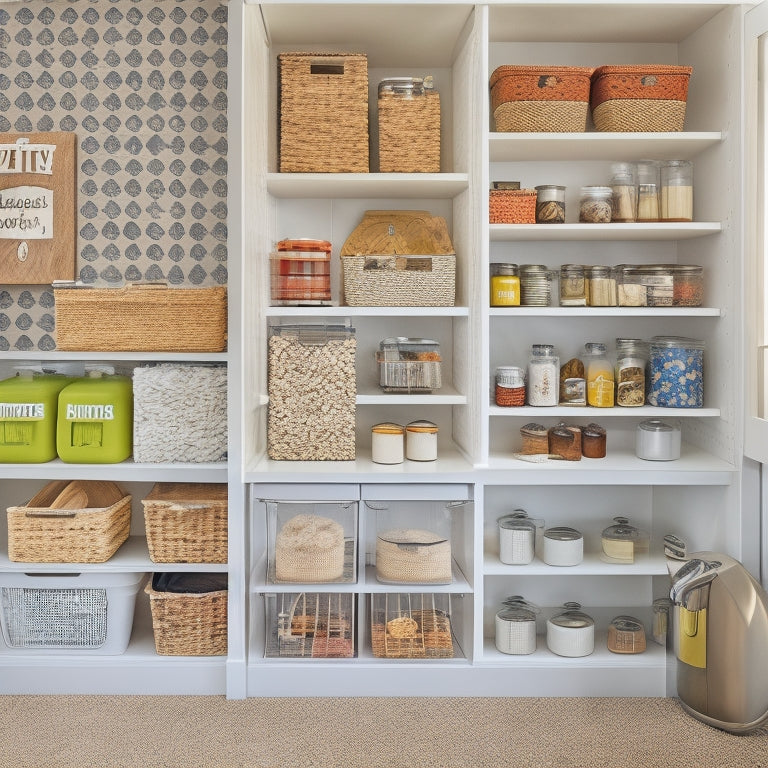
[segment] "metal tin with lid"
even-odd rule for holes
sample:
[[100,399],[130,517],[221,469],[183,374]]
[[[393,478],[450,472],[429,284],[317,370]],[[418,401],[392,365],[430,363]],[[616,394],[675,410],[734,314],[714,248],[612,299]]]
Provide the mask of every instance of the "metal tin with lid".
[[577,602],[566,602],[564,606],[564,611],[547,620],[547,645],[550,651],[564,657],[580,657],[590,655],[594,649],[594,621],[591,616],[581,611],[581,605]]
[[523,509],[518,509],[509,514],[501,517],[497,520],[499,531],[499,557],[502,563],[513,565],[526,565],[532,562],[534,556],[537,531],[543,528],[543,520],[533,520]]
[[539,611],[539,607],[525,600],[522,596],[514,595],[504,600],[502,609],[498,611],[495,617],[495,643],[498,650],[503,653],[515,655],[525,655],[533,653],[536,649],[536,615]]
[[580,564],[583,559],[583,535],[576,529],[565,526],[558,526],[545,530],[542,539],[542,559],[546,564],[554,566],[574,566]]
[[639,423],[636,430],[635,452],[638,458],[651,461],[670,461],[679,459],[681,452],[681,431],[678,424],[657,419],[648,419]]
[[632,616],[622,615],[616,617],[610,622],[608,630],[607,645],[609,651],[619,654],[635,654],[644,652],[646,648],[646,638],[644,626],[639,620]]
[[626,563],[633,563],[636,556],[640,553],[648,550],[648,536],[636,527],[630,524],[628,518],[619,516],[613,518],[614,524],[605,528],[601,535],[601,542],[603,558],[609,562]]

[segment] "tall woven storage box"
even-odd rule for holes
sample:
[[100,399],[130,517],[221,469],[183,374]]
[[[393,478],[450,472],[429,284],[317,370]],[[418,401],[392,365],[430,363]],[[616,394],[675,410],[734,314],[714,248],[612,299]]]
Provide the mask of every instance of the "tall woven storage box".
[[226,484],[203,483],[156,483],[147,497],[143,501],[146,535],[150,558],[154,562],[166,562],[223,563],[227,562],[228,529],[227,524],[228,502]]
[[369,171],[368,104],[368,80],[367,57],[362,54],[290,52],[278,55],[279,85],[279,168],[281,172],[351,172],[364,173]]
[[683,130],[686,111],[689,80],[692,73],[692,66],[643,65],[639,66],[603,66],[596,68],[592,76],[591,95],[590,100],[593,120],[597,131],[630,132],[675,132]]
[[221,286],[202,288],[169,288],[163,285],[131,285],[121,288],[58,288],[54,290],[57,349],[75,351],[140,351],[217,352],[226,350],[227,313],[226,288]]
[[491,110],[494,118],[496,132],[584,132],[586,128],[589,104],[591,68],[562,66],[546,66],[502,65],[493,72],[490,79]]

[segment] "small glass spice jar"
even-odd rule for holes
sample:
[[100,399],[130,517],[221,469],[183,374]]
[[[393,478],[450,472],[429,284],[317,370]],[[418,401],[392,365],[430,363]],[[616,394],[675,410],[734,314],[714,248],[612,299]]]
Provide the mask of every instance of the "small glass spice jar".
[[520,306],[520,278],[517,264],[503,263],[493,263],[491,267],[490,305],[495,307]]
[[660,220],[667,221],[685,222],[693,220],[693,166],[690,161],[678,160],[670,160],[663,163],[660,170],[661,182],[660,205]]
[[502,609],[497,612],[495,619],[495,645],[500,652],[515,655],[525,655],[533,653],[536,649],[536,615],[539,611],[538,607],[519,596],[511,596],[504,600]]
[[404,462],[404,441],[405,429],[402,425],[391,423],[381,423],[373,426],[371,440],[372,462],[382,464],[397,464]]
[[637,187],[635,167],[633,163],[614,163],[611,167],[612,208],[611,221],[616,222],[634,222],[636,218],[637,204]]
[[496,369],[495,376],[495,402],[497,406],[506,407],[524,406],[526,398],[525,373],[522,368],[513,366],[501,366]]
[[540,185],[535,187],[537,194],[535,220],[537,224],[553,224],[565,222],[565,187],[557,185]]
[[610,223],[612,212],[612,188],[605,186],[585,186],[581,187],[579,214],[579,222],[584,223]]
[[693,307],[700,307],[703,303],[703,267],[695,265],[672,265],[673,294],[672,301],[672,306]]
[[588,281],[588,298],[589,306],[598,307],[610,307],[617,306],[617,288],[615,275],[612,267],[606,266],[591,266],[585,268],[585,274]]
[[559,358],[554,354],[554,345],[542,344],[533,344],[528,365],[527,386],[527,400],[529,406],[557,406],[559,394]]
[[560,298],[559,302],[561,306],[588,306],[588,282],[586,278],[584,266],[576,264],[562,264],[560,270],[559,293]]
[[433,461],[437,459],[437,448],[438,426],[430,421],[421,420],[408,423],[405,428],[406,436],[406,459],[414,461]]

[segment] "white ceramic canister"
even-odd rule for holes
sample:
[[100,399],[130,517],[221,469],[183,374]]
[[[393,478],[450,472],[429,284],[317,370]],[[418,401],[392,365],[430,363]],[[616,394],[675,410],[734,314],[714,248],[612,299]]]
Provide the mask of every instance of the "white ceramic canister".
[[404,443],[405,427],[392,423],[381,423],[373,426],[371,440],[372,462],[382,464],[397,464],[404,462]]
[[636,430],[636,454],[638,458],[653,461],[668,461],[680,459],[681,450],[681,431],[679,425],[656,419],[649,419],[640,423]]
[[542,559],[546,564],[554,566],[574,566],[580,564],[583,559],[583,535],[575,529],[563,526],[550,528],[544,531],[542,539]]
[[527,602],[520,596],[511,596],[504,601],[504,606],[495,616],[495,646],[501,653],[516,655],[527,655],[533,653],[536,649],[536,614],[539,610],[537,606]]
[[437,459],[437,445],[438,429],[437,425],[429,421],[421,420],[409,423],[405,428],[406,438],[406,459],[414,461],[433,461]]
[[498,519],[499,537],[499,558],[502,563],[513,565],[526,565],[532,562],[534,557],[537,528],[543,527],[543,522],[531,519],[524,510],[517,509],[508,515],[503,516]]
[[575,602],[569,602],[564,604],[565,610],[561,613],[547,620],[547,647],[555,654],[565,657],[581,657],[589,655],[594,651],[594,620],[585,613],[580,611],[581,605]]

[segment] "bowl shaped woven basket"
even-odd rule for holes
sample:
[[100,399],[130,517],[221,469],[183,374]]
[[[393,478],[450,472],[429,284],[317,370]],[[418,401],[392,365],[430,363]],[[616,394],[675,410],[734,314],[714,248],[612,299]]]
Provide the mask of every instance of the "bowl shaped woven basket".
[[497,132],[582,132],[586,130],[589,102],[591,68],[562,66],[539,66],[505,65],[497,68],[492,74],[490,80],[491,107]]
[[494,224],[512,224],[535,223],[535,218],[537,194],[536,190],[528,189],[518,190],[489,190],[489,223]]
[[629,132],[675,132],[683,130],[687,101],[688,84],[693,68],[685,66],[647,65],[643,66],[602,66],[593,71],[590,102],[594,124],[598,131]]

